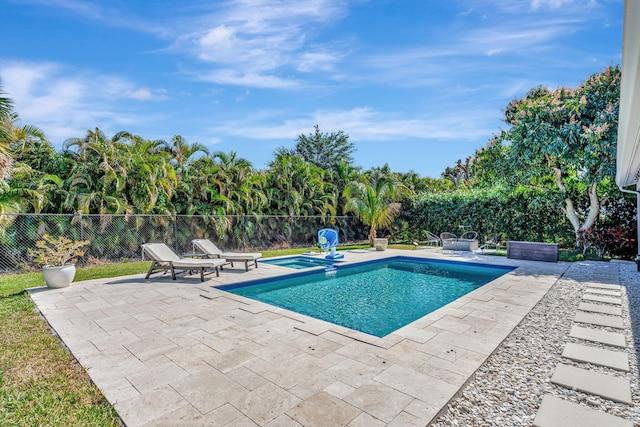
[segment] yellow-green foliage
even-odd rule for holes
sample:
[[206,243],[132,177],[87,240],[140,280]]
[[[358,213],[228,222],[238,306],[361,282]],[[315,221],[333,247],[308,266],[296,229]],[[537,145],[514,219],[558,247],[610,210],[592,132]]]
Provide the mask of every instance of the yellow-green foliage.
[[74,241],[65,236],[60,235],[57,239],[48,234],[44,234],[42,239],[36,242],[36,249],[30,249],[29,254],[33,257],[35,262],[41,265],[62,266],[70,262],[76,263],[78,257],[84,256],[83,247],[89,245],[90,241]]

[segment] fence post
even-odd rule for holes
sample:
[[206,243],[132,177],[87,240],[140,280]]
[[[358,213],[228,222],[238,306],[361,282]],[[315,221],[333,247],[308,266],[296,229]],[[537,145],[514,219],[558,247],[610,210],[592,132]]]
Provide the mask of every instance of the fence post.
[[175,213],[173,214],[174,218],[174,222],[173,226],[174,232],[174,248],[175,252],[178,252],[178,247],[177,228],[177,213]]
[[79,211],[76,212],[79,218],[80,228],[80,241],[84,241],[84,233],[83,226],[82,215]]

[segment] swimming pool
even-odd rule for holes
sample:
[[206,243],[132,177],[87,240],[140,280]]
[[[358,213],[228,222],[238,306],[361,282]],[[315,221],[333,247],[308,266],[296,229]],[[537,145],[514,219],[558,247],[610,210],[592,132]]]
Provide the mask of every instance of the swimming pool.
[[223,286],[220,289],[373,335],[381,338],[505,274],[514,268],[510,267],[406,257],[401,256],[379,260],[330,268],[326,271],[302,272],[287,276]]
[[322,266],[333,266],[337,261],[329,260],[321,258],[314,258],[302,256],[292,256],[294,257],[278,258],[262,260],[261,262],[264,263],[286,267],[296,269],[303,269]]

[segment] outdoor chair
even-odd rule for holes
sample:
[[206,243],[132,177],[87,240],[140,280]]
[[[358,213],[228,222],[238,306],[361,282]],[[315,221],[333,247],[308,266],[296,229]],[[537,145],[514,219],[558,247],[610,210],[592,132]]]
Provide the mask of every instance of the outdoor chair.
[[478,237],[478,233],[474,231],[466,231],[460,238],[460,239],[469,240],[476,240]]
[[493,246],[496,250],[502,241],[502,234],[498,234],[485,241],[485,242],[480,248],[482,251],[490,246]]
[[151,274],[161,271],[166,272],[171,271],[172,279],[176,281],[176,270],[187,273],[194,271],[200,271],[201,281],[204,281],[204,275],[206,270],[213,269],[216,273],[216,277],[219,277],[219,269],[228,262],[223,259],[204,259],[182,258],[177,255],[164,243],[149,243],[141,245],[143,258],[145,254],[151,258],[152,263],[145,279],[149,278]]
[[257,269],[258,265],[257,260],[262,257],[262,253],[222,252],[210,239],[193,239],[192,243],[194,250],[206,255],[210,258],[222,258],[231,263],[232,268],[234,265],[234,261],[240,262],[244,262],[245,267],[245,271],[249,271],[249,264],[252,262]]
[[434,234],[428,231],[426,232],[427,240],[427,244],[429,245],[433,244],[433,245],[437,246],[441,244],[441,238]]
[[447,232],[445,232],[440,234],[440,238],[443,243],[446,240],[457,240],[457,236],[455,234]]
[[[426,241],[426,245],[432,245],[439,246],[441,243],[441,238],[436,235],[428,231],[425,232],[427,238]],[[416,241],[412,243],[416,248],[420,247],[420,243]]]

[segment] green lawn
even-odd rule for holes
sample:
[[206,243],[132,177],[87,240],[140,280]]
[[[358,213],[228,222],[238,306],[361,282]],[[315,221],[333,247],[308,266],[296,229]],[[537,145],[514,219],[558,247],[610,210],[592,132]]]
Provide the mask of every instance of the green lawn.
[[44,285],[40,272],[14,275],[0,276],[0,371],[0,425],[5,426],[120,426],[116,412],[106,400],[84,370],[61,345],[37,311],[25,288]]

